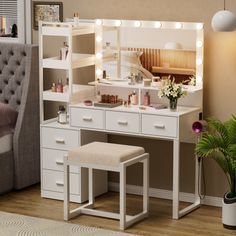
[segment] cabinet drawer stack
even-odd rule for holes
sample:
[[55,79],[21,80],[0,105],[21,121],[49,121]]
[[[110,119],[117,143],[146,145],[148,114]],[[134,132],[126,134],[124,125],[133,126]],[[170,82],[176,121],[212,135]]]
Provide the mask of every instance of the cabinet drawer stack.
[[[65,156],[68,155],[68,151],[73,148],[79,146],[79,130],[63,129],[48,127],[42,126],[41,130],[41,134],[42,140],[41,139],[42,146],[41,150],[42,170],[42,193],[43,197],[51,197],[62,200],[63,199],[64,177],[63,161]],[[70,169],[71,187],[70,185],[71,193],[70,197],[72,201],[77,202],[81,202],[81,175],[80,168],[76,167],[72,167]]]

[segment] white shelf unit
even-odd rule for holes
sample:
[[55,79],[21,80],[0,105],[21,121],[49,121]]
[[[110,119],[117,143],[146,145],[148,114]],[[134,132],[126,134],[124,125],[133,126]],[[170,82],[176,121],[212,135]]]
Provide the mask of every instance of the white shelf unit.
[[[85,54],[75,53],[72,51],[73,47],[73,37],[84,35],[93,34],[95,33],[95,29],[94,24],[88,24],[84,23],[77,27],[73,26],[73,23],[47,22],[39,22],[39,44],[40,78],[40,99],[41,119],[41,123],[45,122],[44,121],[44,111],[43,107],[44,101],[50,101],[70,103],[73,99],[73,97],[77,97],[76,94],[80,94],[84,92],[89,90],[88,86],[74,84],[73,75],[73,70],[76,69],[85,67],[95,65],[96,61],[94,54]],[[69,87],[68,92],[61,93],[53,92],[49,90],[44,90],[44,69],[54,69],[65,70],[68,76],[69,82]],[[60,60],[59,56],[44,58],[43,54],[44,44],[43,36],[61,37],[65,37],[68,44],[68,54],[66,60]],[[58,53],[59,55],[59,48]]]
[[[86,133],[82,135],[83,131],[79,128],[75,128],[71,127],[69,122],[66,124],[59,124],[56,118],[45,120],[44,102],[46,101],[67,103],[67,107],[74,102],[82,100],[88,97],[94,97],[94,86],[78,84],[74,84],[73,71],[75,69],[90,66],[96,64],[96,59],[94,54],[82,54],[73,52],[73,38],[82,35],[95,34],[95,29],[94,24],[82,24],[78,27],[74,27],[72,23],[65,23],[39,22],[39,50],[40,72],[40,110],[41,132],[40,136],[41,150],[41,197],[63,200],[64,194],[64,173],[63,164],[64,156],[68,155],[68,151],[79,146],[96,140],[106,141],[106,135]],[[81,203],[88,200],[88,171],[84,169],[72,167],[70,171],[71,184],[70,201]],[[62,93],[54,92],[44,89],[44,83],[47,79],[44,75],[44,69],[61,70],[65,70],[69,80],[68,91]],[[64,37],[68,44],[68,54],[66,60],[60,60],[59,56],[44,58],[44,36],[55,37]],[[107,191],[107,172],[96,171],[96,179],[97,185],[94,194],[99,195]]]

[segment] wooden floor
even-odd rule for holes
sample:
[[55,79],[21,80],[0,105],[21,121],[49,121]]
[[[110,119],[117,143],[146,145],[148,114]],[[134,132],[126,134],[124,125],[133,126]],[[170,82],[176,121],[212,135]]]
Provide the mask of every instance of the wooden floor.
[[[125,231],[128,233],[143,235],[173,235],[177,236],[194,235],[212,235],[217,236],[236,235],[236,232],[224,229],[221,222],[221,209],[214,207],[204,206],[179,220],[172,220],[171,215],[171,202],[172,201],[152,198],[150,200],[150,216],[145,220],[133,226]],[[15,213],[31,216],[56,220],[63,221],[63,202],[49,199],[41,198],[40,193],[40,187],[37,185],[21,191],[13,192],[0,196],[0,211]],[[107,229],[118,230],[119,226],[118,221],[96,217],[82,215],[70,221],[70,222],[90,226],[94,226]],[[118,206],[119,194],[111,192],[96,199],[96,203],[95,207],[99,209],[108,210],[115,212],[118,212]],[[132,214],[137,212],[141,209],[142,203],[142,199],[140,196],[128,195],[127,200],[128,214]],[[72,204],[72,208],[78,205]]]

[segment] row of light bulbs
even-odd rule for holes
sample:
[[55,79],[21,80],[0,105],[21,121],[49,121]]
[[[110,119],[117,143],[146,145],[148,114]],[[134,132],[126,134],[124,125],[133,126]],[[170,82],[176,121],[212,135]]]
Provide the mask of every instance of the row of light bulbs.
[[[172,23],[174,24],[174,28],[177,29],[182,29],[184,25],[183,23],[179,22],[174,22],[176,23]],[[133,21],[133,26],[137,28],[138,28],[142,26],[142,21]],[[154,28],[162,28],[163,26],[163,25],[160,21],[156,21],[154,24]],[[119,27],[122,25],[122,21],[120,20],[115,20],[114,22],[114,26]],[[196,29],[199,30],[203,29],[203,24],[201,23],[197,23],[196,25]],[[96,25],[100,26],[103,25],[103,20],[99,19],[96,20]]]

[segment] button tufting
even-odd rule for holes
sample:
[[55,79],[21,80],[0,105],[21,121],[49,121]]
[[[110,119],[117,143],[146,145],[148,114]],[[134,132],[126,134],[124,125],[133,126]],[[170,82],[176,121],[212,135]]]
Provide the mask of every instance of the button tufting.
[[8,62],[6,61],[3,62],[5,63],[3,64],[8,65]]
[[26,52],[22,52],[22,55],[25,56],[26,56]]
[[19,81],[15,82],[18,84],[16,85],[21,85],[21,82]]
[[9,53],[12,57],[14,55],[13,51],[10,51]]
[[25,71],[24,72],[23,70],[22,75],[25,76]]
[[0,88],[0,93],[2,93],[2,90]]
[[10,71],[10,74],[13,75],[14,75],[14,71]]
[[18,61],[15,63],[19,66],[20,65],[20,61]]
[[6,99],[3,101],[6,103],[8,103],[8,100]]
[[14,90],[12,90],[10,91],[13,96],[15,94]]
[[17,99],[17,104],[20,105],[22,103],[18,100]]
[[7,84],[8,84],[8,80],[4,80],[4,83]]

